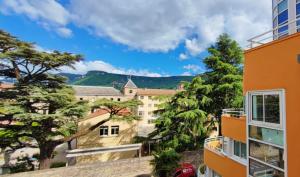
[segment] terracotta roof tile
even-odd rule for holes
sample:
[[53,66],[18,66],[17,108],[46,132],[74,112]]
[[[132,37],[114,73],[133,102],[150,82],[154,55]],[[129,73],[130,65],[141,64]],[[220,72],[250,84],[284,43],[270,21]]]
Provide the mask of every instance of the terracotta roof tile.
[[14,85],[10,83],[0,83],[0,90],[3,89],[9,89],[14,87]]
[[[107,110],[103,109],[97,109],[96,111],[90,114],[84,119],[82,120],[84,120],[96,117],[107,114],[108,112]],[[130,114],[130,111],[126,109],[122,110],[121,110],[118,115],[120,116],[124,116]]]

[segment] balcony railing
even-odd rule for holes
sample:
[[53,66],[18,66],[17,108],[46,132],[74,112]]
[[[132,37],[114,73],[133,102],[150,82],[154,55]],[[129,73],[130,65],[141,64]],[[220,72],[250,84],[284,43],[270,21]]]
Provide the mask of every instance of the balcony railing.
[[[299,31],[300,27],[298,24],[297,26],[297,22],[300,22],[300,17],[278,26],[277,27],[263,33],[252,38],[248,40],[249,44],[246,48],[249,49],[254,48],[259,46],[273,41],[295,33]],[[284,28],[288,25],[287,29]],[[278,32],[279,31],[281,32]]]
[[221,136],[218,137],[210,138],[205,139],[204,146],[205,148],[217,153],[224,155],[225,155],[224,150],[224,138]]
[[244,109],[240,108],[232,108],[230,109],[223,109],[222,112],[223,116],[228,115],[232,117],[234,117],[238,118],[244,116],[245,116],[245,114]]
[[242,158],[237,156],[233,154],[233,144],[232,146],[233,141],[228,138],[221,136],[213,138],[207,138],[204,143],[204,148],[211,151],[216,154],[220,155],[220,156],[229,158],[243,165],[246,165],[246,158]]

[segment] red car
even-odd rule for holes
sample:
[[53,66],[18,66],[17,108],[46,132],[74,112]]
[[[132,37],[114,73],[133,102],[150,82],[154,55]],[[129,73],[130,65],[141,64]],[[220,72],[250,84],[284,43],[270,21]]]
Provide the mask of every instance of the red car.
[[185,163],[181,164],[179,168],[177,168],[173,176],[174,177],[194,177],[198,176],[195,174],[197,173],[193,165],[188,163]]

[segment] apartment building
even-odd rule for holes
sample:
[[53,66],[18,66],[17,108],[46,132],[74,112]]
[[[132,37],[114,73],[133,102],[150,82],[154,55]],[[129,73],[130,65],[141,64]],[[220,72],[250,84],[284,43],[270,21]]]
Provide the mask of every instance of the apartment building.
[[[162,103],[162,100],[158,100],[157,97],[162,96],[173,96],[178,90],[166,89],[154,89],[138,88],[134,82],[130,78],[123,88],[122,92],[112,87],[84,86],[73,86],[78,100],[87,100],[92,102],[98,99],[104,98],[116,101],[124,101],[132,99],[139,99],[143,104],[138,107],[134,112],[141,117],[141,119],[130,123],[125,121],[108,121],[97,129],[86,135],[77,139],[77,148],[81,149],[86,148],[100,147],[115,146],[129,144],[133,143],[134,137],[139,136],[145,137],[154,130],[154,120],[157,118],[153,112],[158,109],[158,105]],[[128,152],[122,152],[108,153],[97,155],[81,157],[77,159],[77,163],[82,163],[96,161],[106,161],[133,157],[137,155],[137,151],[130,151]],[[106,111],[100,109],[95,112],[90,114],[87,118],[80,121],[79,124],[79,130],[84,129],[99,122],[100,121],[107,118],[109,115]]]
[[273,0],[273,16],[274,28],[262,35],[259,35],[249,40],[250,44],[250,48],[245,50],[244,77],[243,89],[245,98],[245,111],[228,109],[223,111],[222,122],[222,137],[210,138],[205,141],[204,158],[204,162],[207,166],[206,175],[208,177],[300,177],[300,171],[299,173],[300,144],[297,138],[299,131],[300,118],[299,114],[300,82],[300,33],[297,33],[299,25],[298,14],[300,14],[300,9],[299,0]]

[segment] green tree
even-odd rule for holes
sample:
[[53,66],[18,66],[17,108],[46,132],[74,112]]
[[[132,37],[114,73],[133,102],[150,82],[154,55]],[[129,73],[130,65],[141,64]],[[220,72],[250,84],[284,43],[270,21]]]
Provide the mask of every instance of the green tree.
[[71,66],[76,62],[83,58],[79,55],[75,55],[68,53],[63,53],[56,51],[49,53],[36,51],[33,44],[20,41],[4,31],[0,31],[0,76],[15,80],[15,87],[7,90],[0,91],[0,119],[2,122],[0,125],[1,147],[9,147],[13,150],[27,146],[38,147],[40,150],[39,160],[40,164],[40,169],[49,168],[53,151],[56,146],[65,142],[62,137],[68,136],[75,133],[78,119],[84,116],[88,108],[86,103],[81,101],[77,102],[75,98],[73,89],[64,84],[65,78],[48,73],[57,70],[63,66]]
[[151,162],[151,163],[153,166],[153,171],[156,176],[161,177],[168,177],[172,176],[176,168],[179,167],[180,156],[175,150],[170,148],[154,154],[154,158]]
[[89,108],[88,104],[83,101],[76,101],[73,89],[65,84],[65,78],[50,73],[58,70],[65,65],[71,67],[83,58],[79,55],[75,55],[70,53],[63,53],[56,51],[50,53],[37,51],[32,44],[21,41],[7,33],[0,30],[0,76],[16,80],[14,88],[0,91],[0,136],[1,140],[0,145],[1,148],[10,147],[11,151],[24,147],[38,147],[40,150],[39,160],[40,164],[40,169],[50,168],[50,160],[57,145],[67,142],[69,142],[78,137],[86,134],[92,131],[107,121],[114,119],[130,120],[139,118],[133,115],[133,111],[121,116],[119,113],[125,109],[133,110],[140,103],[136,100],[121,102],[115,102],[108,100],[99,100],[94,103],[93,108],[97,108],[106,109],[110,114],[110,118],[91,126],[87,131],[81,132],[77,132],[77,124],[80,118],[84,117]]
[[206,75],[205,83],[212,86],[212,92],[210,92],[209,96],[212,100],[210,106],[206,111],[214,115],[217,120],[220,120],[222,113],[222,109],[227,108],[239,108],[242,106],[243,102],[242,84],[243,72],[242,66],[243,62],[243,52],[241,48],[236,41],[232,40],[227,34],[223,34],[218,38],[216,43],[209,48],[208,47],[209,56],[204,59],[204,62],[208,71],[204,74]]
[[160,115],[156,122],[156,130],[149,135],[152,137],[157,135],[165,140],[161,144],[161,149],[173,148],[177,151],[182,151],[188,149],[193,149],[197,148],[200,143],[200,140],[206,137],[206,135],[209,130],[210,126],[208,126],[210,122],[209,117],[205,109],[210,105],[211,99],[206,96],[211,92],[211,86],[205,85],[203,80],[198,76],[193,79],[191,83],[185,83],[185,90],[178,93],[169,100],[161,105],[161,109],[156,112]]

